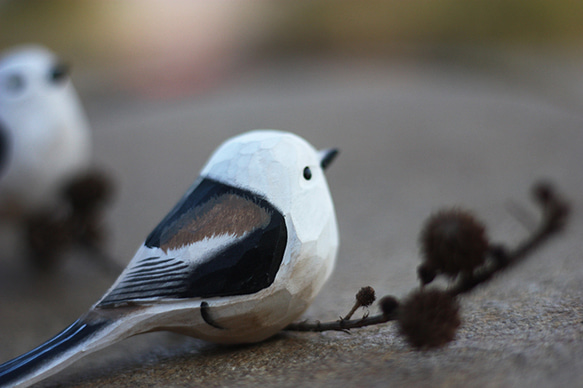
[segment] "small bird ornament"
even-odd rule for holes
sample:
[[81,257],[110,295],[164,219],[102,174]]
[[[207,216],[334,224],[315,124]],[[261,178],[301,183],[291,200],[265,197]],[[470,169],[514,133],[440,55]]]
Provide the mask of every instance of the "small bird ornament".
[[87,168],[90,162],[91,142],[89,127],[84,112],[69,78],[68,67],[46,48],[34,45],[17,47],[5,52],[0,58],[0,217],[12,218],[50,206],[58,199],[59,190],[68,179]]
[[193,185],[171,211],[149,235],[129,264],[106,294],[86,313],[64,331],[37,348],[0,366],[0,386],[27,386],[50,376],[83,356],[131,336],[152,331],[167,330],[218,343],[235,344],[261,341],[277,333],[305,311],[321,288],[333,269],[339,241],[335,212],[324,171],[338,153],[335,149],[317,150],[302,138],[290,133],[271,130],[257,130],[234,137],[222,144],[212,156]]

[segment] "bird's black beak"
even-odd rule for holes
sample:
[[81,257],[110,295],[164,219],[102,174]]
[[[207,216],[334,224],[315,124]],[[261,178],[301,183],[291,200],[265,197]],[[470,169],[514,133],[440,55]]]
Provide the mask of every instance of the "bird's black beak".
[[329,149],[320,150],[319,152],[320,162],[321,168],[325,170],[332,162],[335,159],[339,152],[339,150],[335,148],[331,148]]
[[55,83],[60,83],[66,80],[68,77],[70,73],[70,66],[67,64],[63,62],[59,62],[55,64],[54,64],[50,71],[49,76],[50,80]]

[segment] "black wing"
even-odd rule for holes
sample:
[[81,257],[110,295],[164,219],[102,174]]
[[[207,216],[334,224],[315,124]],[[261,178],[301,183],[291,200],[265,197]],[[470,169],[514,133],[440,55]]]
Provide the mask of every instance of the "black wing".
[[[210,179],[203,179],[195,189],[184,197],[146,239],[145,245],[150,248],[159,248],[169,255],[165,257],[149,257],[135,263],[118,284],[98,305],[102,307],[133,302],[141,299],[162,298],[186,298],[240,295],[254,293],[271,285],[280,267],[287,241],[287,230],[284,218],[280,211],[263,198],[248,191],[226,185]],[[198,242],[204,251],[204,244],[220,236],[231,236],[233,243],[214,251],[211,257],[196,263],[174,257],[171,255]]]

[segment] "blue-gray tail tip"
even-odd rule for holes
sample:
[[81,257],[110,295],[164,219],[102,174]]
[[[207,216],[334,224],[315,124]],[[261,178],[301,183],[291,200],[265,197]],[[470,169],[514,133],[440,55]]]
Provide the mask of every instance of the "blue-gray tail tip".
[[50,369],[52,364],[60,364],[59,359],[67,353],[91,339],[92,336],[108,323],[107,322],[89,323],[78,320],[48,341],[36,348],[20,356],[0,365],[0,387],[10,387],[16,384],[22,384],[40,374],[46,369]]

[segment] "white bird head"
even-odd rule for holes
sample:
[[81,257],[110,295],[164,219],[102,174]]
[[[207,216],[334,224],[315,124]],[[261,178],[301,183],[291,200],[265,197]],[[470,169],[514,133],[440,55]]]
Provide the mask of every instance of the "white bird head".
[[207,177],[229,185],[242,188],[263,196],[291,220],[300,239],[304,239],[310,236],[317,236],[334,215],[333,204],[325,176],[324,170],[338,152],[333,149],[319,151],[302,138],[292,133],[273,130],[255,130],[229,139],[217,149],[201,172],[201,177]]
[[0,162],[5,164],[1,170],[0,188],[4,191],[9,191],[11,196],[19,196],[23,202],[38,202],[42,197],[47,196],[59,181],[86,167],[90,157],[90,139],[88,125],[82,108],[69,78],[68,69],[52,52],[40,46],[28,45],[15,48],[4,53],[0,59],[0,127],[3,143],[7,145]]
[[30,101],[48,94],[58,92],[67,81],[68,77],[68,70],[66,66],[58,60],[56,56],[49,51],[39,46],[24,46],[5,52],[0,62],[0,75],[2,90],[2,98],[3,102],[15,104],[21,103],[25,101]]

